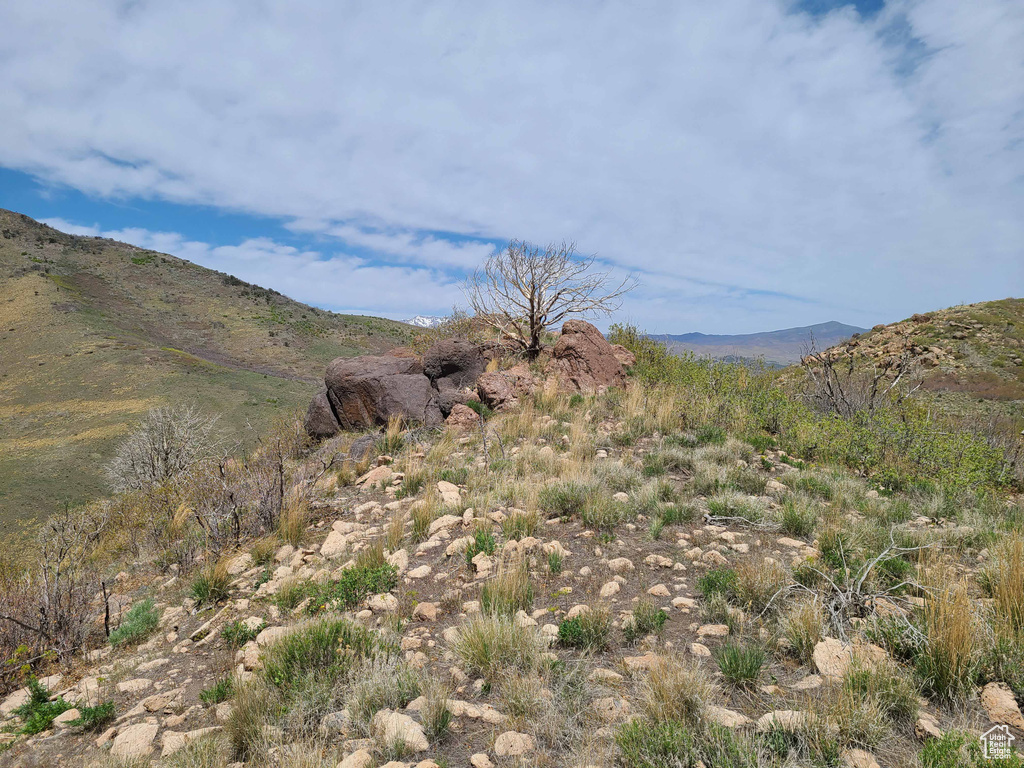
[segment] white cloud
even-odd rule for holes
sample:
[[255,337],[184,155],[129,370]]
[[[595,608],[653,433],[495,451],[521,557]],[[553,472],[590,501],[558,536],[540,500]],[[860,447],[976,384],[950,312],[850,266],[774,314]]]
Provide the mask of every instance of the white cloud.
[[[116,0],[12,0],[0,8],[0,114],[0,162],[94,194],[153,197],[281,217],[300,230],[385,254],[390,260],[458,270],[491,248],[423,232],[447,232],[493,239],[576,240],[582,250],[648,275],[646,287],[627,305],[637,321],[663,331],[741,331],[835,319],[870,324],[953,303],[1020,293],[1024,280],[1024,8],[1018,0],[892,0],[877,18],[865,22],[849,7],[819,18],[790,11],[788,3],[763,0],[641,4],[464,3],[412,4],[184,2],[126,4]],[[283,292],[290,275],[274,270],[266,281]]]
[[83,226],[57,218],[41,220],[58,230],[72,234],[103,237],[129,243],[147,249],[171,254],[203,266],[233,275],[253,284],[272,287],[300,301],[343,312],[366,312],[401,319],[420,313],[446,314],[461,297],[460,289],[450,277],[431,269],[402,266],[385,266],[368,263],[363,259],[343,254],[333,254],[326,257],[317,251],[305,251],[264,238],[249,238],[236,245],[215,246],[208,243],[188,240],[180,234],[135,228],[102,231],[98,226]]

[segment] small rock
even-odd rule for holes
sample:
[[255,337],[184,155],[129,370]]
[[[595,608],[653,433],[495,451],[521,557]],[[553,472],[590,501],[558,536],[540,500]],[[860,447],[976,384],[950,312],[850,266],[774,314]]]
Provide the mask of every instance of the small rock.
[[533,737],[527,734],[513,731],[506,731],[498,736],[495,742],[495,754],[500,757],[514,757],[521,756],[535,749],[535,742]]

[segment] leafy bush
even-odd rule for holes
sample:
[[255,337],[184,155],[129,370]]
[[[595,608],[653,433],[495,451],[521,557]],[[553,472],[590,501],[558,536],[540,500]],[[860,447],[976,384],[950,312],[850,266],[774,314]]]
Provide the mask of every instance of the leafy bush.
[[306,588],[311,601],[307,609],[311,614],[315,615],[334,606],[338,606],[350,609],[355,607],[366,597],[373,594],[383,594],[393,589],[398,583],[397,571],[393,565],[386,563],[376,566],[354,565],[344,569],[337,580],[320,583],[310,582]]
[[483,553],[489,556],[495,553],[497,546],[497,542],[489,526],[483,525],[478,525],[475,529],[473,535],[473,540],[466,549],[465,554],[467,564],[472,564],[472,559],[478,554]]
[[152,599],[146,599],[132,606],[124,616],[119,627],[111,632],[108,638],[110,644],[116,646],[128,645],[140,642],[148,637],[157,627],[159,623],[159,614]]
[[366,629],[345,619],[330,619],[325,618],[311,621],[292,630],[270,646],[264,651],[261,675],[268,682],[281,690],[298,685],[307,676],[337,677],[340,673],[347,672],[354,661],[367,656],[382,646],[378,637]]
[[37,734],[49,729],[54,719],[64,712],[74,708],[72,704],[59,697],[51,701],[49,691],[33,676],[28,682],[29,700],[25,703],[13,710],[13,714],[21,718],[23,722],[19,730],[21,734],[32,735]]
[[115,718],[115,702],[104,702],[95,706],[79,705],[79,717],[69,722],[70,726],[82,728],[87,731],[99,731],[109,724]]
[[558,641],[562,646],[591,650],[603,650],[610,645],[612,624],[612,619],[609,609],[602,607],[597,607],[581,613],[570,619],[563,620],[558,626]]

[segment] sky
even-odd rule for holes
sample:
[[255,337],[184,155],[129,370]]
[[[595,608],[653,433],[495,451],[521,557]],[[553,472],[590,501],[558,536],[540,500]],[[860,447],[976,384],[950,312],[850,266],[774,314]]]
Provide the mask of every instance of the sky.
[[5,0],[0,9],[0,204],[71,233],[107,236],[189,259],[328,309],[400,318],[447,313],[464,302],[459,284],[468,272],[514,237],[541,244],[572,241],[614,277],[633,274],[641,281],[616,317],[656,333],[745,333],[835,320],[865,327],[956,304],[1024,295],[1024,4],[1019,0],[693,0],[689,2],[370,2],[248,0]]

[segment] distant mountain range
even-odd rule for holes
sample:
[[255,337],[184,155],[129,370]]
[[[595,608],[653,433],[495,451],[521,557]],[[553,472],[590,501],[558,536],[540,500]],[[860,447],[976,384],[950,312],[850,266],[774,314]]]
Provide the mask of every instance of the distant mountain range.
[[734,335],[720,335],[697,333],[656,335],[651,337],[664,342],[672,351],[690,351],[698,355],[724,359],[752,359],[763,358],[765,362],[783,366],[798,362],[808,349],[812,340],[818,349],[825,349],[848,339],[855,334],[864,333],[866,329],[831,321],[813,325],[758,333]]

